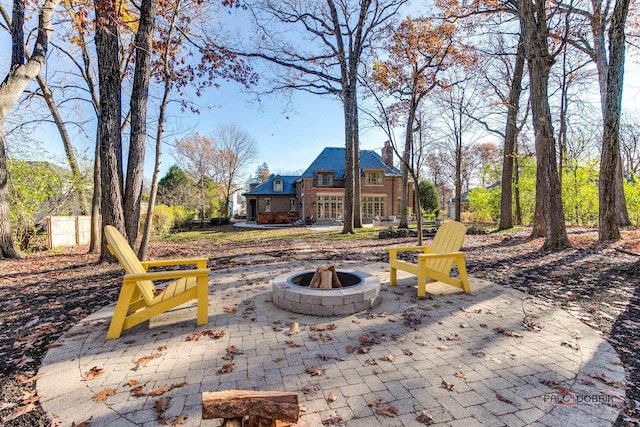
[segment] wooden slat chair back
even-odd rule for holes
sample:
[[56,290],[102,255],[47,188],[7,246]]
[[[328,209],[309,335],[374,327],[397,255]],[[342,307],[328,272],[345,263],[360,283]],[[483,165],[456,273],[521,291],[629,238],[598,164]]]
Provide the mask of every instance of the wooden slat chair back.
[[[418,276],[418,296],[425,297],[427,279],[438,281],[460,288],[466,293],[471,292],[464,259],[466,254],[459,251],[463,244],[466,233],[466,228],[461,222],[451,221],[443,224],[438,230],[431,246],[421,246],[389,248],[390,266],[390,284],[394,287],[397,283],[397,269],[402,270]],[[423,253],[417,255],[418,262],[414,263],[397,259],[397,253],[406,251],[418,251]],[[450,276],[453,265],[457,265],[459,278]]]
[[[122,286],[107,335],[107,339],[119,338],[123,331],[175,307],[193,299],[197,299],[197,324],[202,325],[208,323],[208,275],[210,270],[206,268],[207,258],[202,258],[146,261],[141,262],[137,257],[123,235],[114,226],[106,226],[104,230],[108,249],[118,260],[125,271]],[[175,266],[176,265],[195,265],[195,269],[158,271],[148,272],[149,267]],[[162,281],[174,279],[159,291],[153,281]]]

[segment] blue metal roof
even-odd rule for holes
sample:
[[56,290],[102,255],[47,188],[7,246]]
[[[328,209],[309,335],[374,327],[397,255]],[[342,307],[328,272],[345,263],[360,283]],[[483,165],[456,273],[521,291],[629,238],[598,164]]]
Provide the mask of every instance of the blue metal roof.
[[[316,178],[317,172],[328,171],[334,171],[334,178],[343,178],[345,165],[346,149],[337,147],[326,147],[299,178]],[[374,151],[370,150],[360,150],[360,166],[361,170],[366,169],[384,169],[385,175],[392,176],[401,176],[400,171],[396,168],[390,168],[384,164],[380,155]]]
[[[260,184],[250,192],[244,193],[244,195],[296,195],[296,190],[294,185],[295,181],[298,177],[296,176],[285,176],[272,174],[267,180]],[[273,182],[277,179],[281,179],[283,182],[283,191],[274,191],[274,187]]]

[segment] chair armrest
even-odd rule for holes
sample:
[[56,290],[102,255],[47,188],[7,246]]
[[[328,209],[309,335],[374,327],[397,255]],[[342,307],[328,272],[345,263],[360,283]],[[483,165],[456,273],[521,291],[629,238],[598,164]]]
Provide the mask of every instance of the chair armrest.
[[463,252],[453,252],[449,253],[437,253],[419,254],[417,255],[418,259],[424,259],[445,258],[464,258],[466,254]]
[[387,250],[391,253],[403,252],[410,251],[422,251],[426,253],[430,250],[430,246],[412,246],[410,247],[397,247],[387,248]]
[[164,266],[185,265],[194,264],[200,269],[206,268],[207,258],[187,258],[185,259],[174,259],[158,260],[142,261],[141,264],[146,268],[154,266]]
[[209,274],[211,270],[209,269],[193,269],[189,270],[181,270],[165,271],[131,274],[124,274],[124,282],[148,280],[157,280],[176,279],[188,277],[195,277]]

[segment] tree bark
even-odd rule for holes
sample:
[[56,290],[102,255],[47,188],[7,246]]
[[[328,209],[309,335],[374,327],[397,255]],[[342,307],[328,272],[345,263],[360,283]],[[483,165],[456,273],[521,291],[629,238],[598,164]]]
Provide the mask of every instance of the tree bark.
[[[408,190],[410,159],[413,140],[413,132],[415,117],[416,106],[414,100],[415,98],[415,94],[410,102],[405,135],[405,142],[401,166],[402,179],[401,190],[401,205],[400,222],[398,228],[408,228],[408,207],[409,195]],[[421,214],[419,211],[414,214],[419,217]]]
[[530,80],[530,96],[532,108],[537,164],[536,195],[536,219],[540,220],[538,212],[544,216],[545,238],[543,250],[560,250],[571,246],[568,239],[564,220],[560,185],[557,168],[554,136],[548,99],[548,86],[549,72],[553,62],[553,57],[549,54],[548,39],[548,31],[546,17],[546,2],[541,1],[534,4],[531,0],[518,0],[521,28],[524,37]]
[[[103,225],[112,225],[122,232],[126,233],[124,226],[124,217],[122,199],[123,188],[122,163],[122,147],[120,127],[121,115],[121,87],[118,57],[119,52],[118,31],[116,20],[116,6],[113,0],[95,0],[96,19],[100,23],[96,28],[95,40],[98,63],[100,100],[100,110],[98,118],[98,138],[100,145],[101,173],[101,212]],[[111,255],[106,246],[106,240],[103,235],[101,247],[100,262],[112,262],[116,259]]]
[[516,146],[519,130],[517,124],[517,119],[519,111],[519,106],[522,89],[522,79],[524,74],[525,54],[525,50],[523,36],[521,31],[519,38],[513,74],[509,94],[507,117],[505,132],[505,141],[503,151],[503,165],[501,181],[501,208],[499,225],[498,230],[504,230],[513,228],[513,189],[514,167],[515,158],[517,150]]
[[101,219],[100,210],[102,189],[101,188],[101,168],[100,145],[100,141],[96,133],[96,141],[93,178],[94,189],[92,197],[91,212],[91,220],[90,243],[88,253],[95,253],[99,252],[99,245],[101,241]]
[[146,146],[146,124],[148,91],[151,73],[152,38],[154,29],[154,23],[157,12],[157,0],[142,0],[140,11],[140,20],[135,39],[136,54],[132,96],[130,101],[131,125],[126,183],[124,197],[124,217],[127,236],[130,245],[134,247],[138,233],[143,182],[145,150]]
[[[593,46],[590,50],[591,55],[596,67],[598,77],[603,125],[603,133],[606,126],[606,118],[608,85],[607,81],[611,58],[607,59],[607,54],[605,40],[607,21],[613,25],[613,20],[607,19],[607,16],[603,16],[603,4],[602,0],[592,0],[592,12],[590,18],[591,29],[593,38]],[[616,163],[616,179],[614,182],[616,216],[619,226],[627,226],[631,224],[626,203],[624,192],[624,171],[620,154],[618,151]],[[608,11],[608,1],[606,9]]]
[[61,0],[46,0],[40,10],[36,38],[31,58],[25,62],[24,35],[24,2],[20,0],[14,0],[13,4],[11,28],[12,42],[12,62],[8,73],[0,85],[0,258],[19,258],[20,254],[15,247],[11,233],[10,210],[8,192],[8,177],[6,143],[3,130],[4,121],[6,116],[24,91],[29,82],[37,76],[45,63],[50,34],[52,30],[52,20],[55,9]]
[[616,210],[616,188],[617,170],[620,160],[619,137],[619,125],[621,109],[625,55],[625,26],[629,8],[630,0],[618,0],[615,5],[609,32],[609,65],[607,73],[607,89],[605,101],[603,139],[600,163],[599,184],[599,241],[620,240],[620,235]]

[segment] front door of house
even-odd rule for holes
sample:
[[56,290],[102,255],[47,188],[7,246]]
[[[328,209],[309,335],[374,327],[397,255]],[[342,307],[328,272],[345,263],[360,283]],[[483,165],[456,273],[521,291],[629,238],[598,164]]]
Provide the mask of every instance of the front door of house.
[[247,221],[256,221],[257,217],[257,200],[253,199],[249,201],[249,209]]
[[343,196],[317,196],[317,219],[343,219]]

